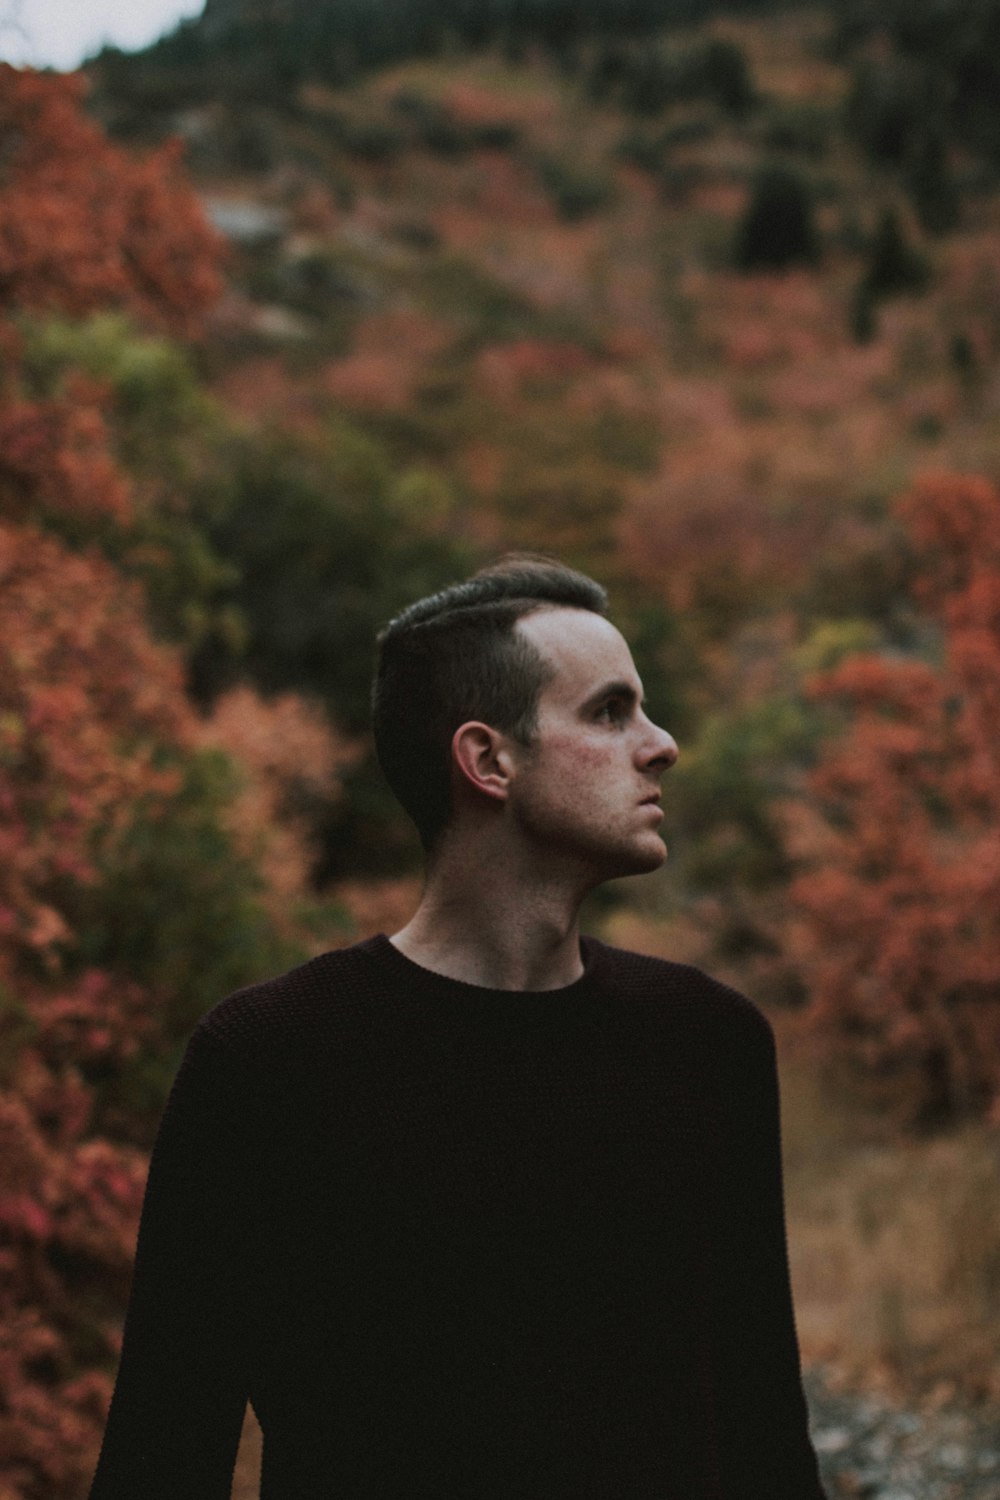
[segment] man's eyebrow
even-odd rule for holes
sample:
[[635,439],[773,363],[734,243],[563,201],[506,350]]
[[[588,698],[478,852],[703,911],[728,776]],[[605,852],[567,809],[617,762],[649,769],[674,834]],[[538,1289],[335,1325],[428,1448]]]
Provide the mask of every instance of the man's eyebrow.
[[616,680],[602,686],[585,701],[584,708],[596,707],[599,703],[614,698],[624,699],[633,705],[642,703],[646,700],[641,696],[632,683],[624,680]]

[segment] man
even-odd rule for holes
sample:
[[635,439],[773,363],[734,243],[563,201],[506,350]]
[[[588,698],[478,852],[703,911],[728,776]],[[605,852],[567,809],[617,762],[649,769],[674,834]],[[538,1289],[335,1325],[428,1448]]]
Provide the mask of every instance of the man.
[[822,1495],[807,1430],[785,1252],[774,1049],[769,1025],[746,999],[694,969],[616,950],[578,934],[579,904],[603,880],[655,870],[665,859],[658,780],[678,756],[673,738],[647,718],[637,671],[596,583],[554,563],[514,558],[407,609],[383,631],[374,699],[375,742],[387,778],[419,830],[427,855],[426,887],[416,915],[398,934],[369,939],[226,999],[199,1023],[175,1083],[152,1158],[120,1370],[91,1500],[223,1500],[247,1398],[264,1429],[262,1500],[815,1500]]

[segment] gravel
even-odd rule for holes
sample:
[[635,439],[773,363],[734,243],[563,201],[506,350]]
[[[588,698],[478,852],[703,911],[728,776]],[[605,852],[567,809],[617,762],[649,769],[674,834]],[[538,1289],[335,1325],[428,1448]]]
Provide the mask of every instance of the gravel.
[[1000,1412],[949,1405],[940,1407],[898,1406],[881,1396],[833,1390],[822,1367],[806,1371],[805,1383],[812,1421],[812,1435],[829,1500],[1000,1500]]

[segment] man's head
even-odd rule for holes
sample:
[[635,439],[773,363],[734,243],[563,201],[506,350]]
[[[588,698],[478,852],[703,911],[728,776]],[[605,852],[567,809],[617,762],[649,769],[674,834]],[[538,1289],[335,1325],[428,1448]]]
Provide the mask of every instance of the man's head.
[[518,622],[541,608],[558,607],[604,614],[608,602],[604,591],[595,581],[552,560],[514,555],[402,611],[381,631],[379,660],[373,695],[373,724],[378,758],[389,784],[416,825],[426,851],[434,850],[452,812],[452,741],[456,730],[467,721],[482,721],[528,748],[535,737],[538,696],[554,670],[542,654],[516,627]]
[[520,848],[532,868],[551,862],[585,886],[619,875],[654,869],[667,855],[659,833],[659,775],[677,759],[677,745],[644,713],[642,685],[624,637],[605,617],[606,595],[594,581],[546,558],[511,557],[401,612],[383,631],[373,704],[376,748],[389,783],[416,824],[427,852],[434,854],[449,827],[475,829],[477,845],[488,828]]

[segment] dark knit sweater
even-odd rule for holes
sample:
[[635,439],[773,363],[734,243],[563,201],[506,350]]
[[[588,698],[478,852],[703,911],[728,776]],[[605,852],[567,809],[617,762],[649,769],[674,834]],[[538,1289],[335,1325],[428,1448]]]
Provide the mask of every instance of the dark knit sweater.
[[171,1093],[152,1158],[118,1379],[91,1500],[224,1500],[248,1397],[264,1430],[262,1500],[815,1500],[822,1495],[807,1427],[787,1270],[774,1049],[770,1026],[750,1001],[694,969],[583,941],[584,977],[549,992],[492,991],[441,977],[413,964],[382,935],[230,996],[205,1016],[192,1037]]

